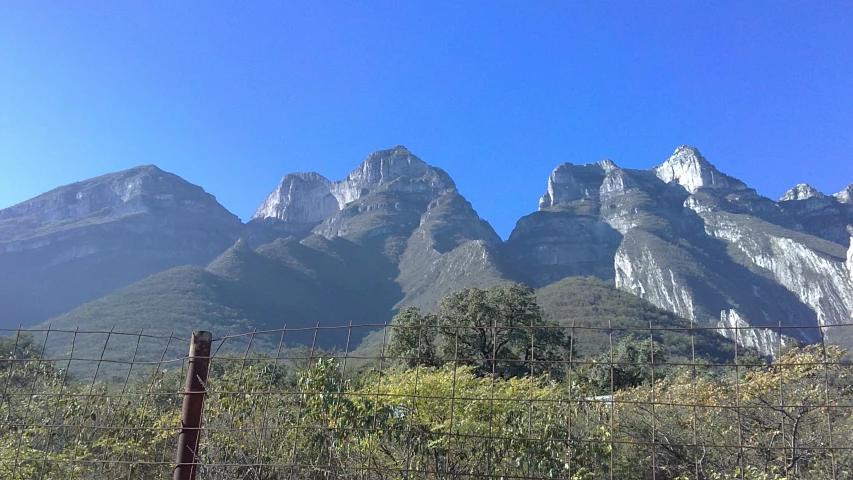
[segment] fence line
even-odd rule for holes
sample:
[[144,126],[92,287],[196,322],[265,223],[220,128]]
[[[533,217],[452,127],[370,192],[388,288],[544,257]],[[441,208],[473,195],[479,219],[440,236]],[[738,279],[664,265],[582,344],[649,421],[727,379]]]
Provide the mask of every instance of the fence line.
[[[853,328],[853,323],[827,327],[765,326],[776,335],[771,359],[737,342],[746,327],[659,327],[491,325],[472,332],[471,326],[377,324],[284,328],[207,337],[201,355],[191,337],[167,333],[37,329],[0,330],[0,478],[125,479],[145,478],[350,479],[434,478],[711,479],[853,479],[853,371],[847,353],[825,342],[824,328]],[[796,345],[783,334],[819,327],[821,342],[812,346]],[[326,335],[346,330],[342,350],[331,348]],[[438,327],[444,332],[442,343],[424,335]]]

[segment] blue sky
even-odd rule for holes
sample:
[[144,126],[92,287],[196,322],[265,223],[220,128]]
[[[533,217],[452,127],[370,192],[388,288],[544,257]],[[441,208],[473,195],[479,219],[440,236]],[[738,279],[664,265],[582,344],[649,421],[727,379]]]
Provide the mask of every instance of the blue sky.
[[315,170],[334,180],[341,179],[372,151],[403,144],[427,162],[446,169],[480,214],[505,238],[518,218],[535,210],[552,168],[563,162],[584,163],[610,158],[623,167],[649,168],[662,162],[681,144],[695,145],[716,166],[774,199],[800,181],[832,194],[853,181],[853,2],[689,2],[570,1],[216,2],[33,2],[0,0],[0,209],[61,185],[150,162],[200,185],[245,221],[286,172]]

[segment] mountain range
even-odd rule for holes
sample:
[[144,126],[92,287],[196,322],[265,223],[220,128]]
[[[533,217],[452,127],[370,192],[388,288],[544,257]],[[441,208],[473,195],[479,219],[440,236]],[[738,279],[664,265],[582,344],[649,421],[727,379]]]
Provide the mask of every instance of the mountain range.
[[[627,292],[648,308],[631,310],[635,326],[648,326],[651,314],[683,326],[718,327],[725,337],[770,355],[779,347],[780,336],[812,344],[824,339],[850,349],[853,345],[853,305],[853,184],[835,195],[826,195],[802,183],[776,201],[762,196],[739,180],[720,172],[693,147],[681,146],[661,164],[648,170],[620,168],[611,160],[581,165],[563,163],[551,173],[537,211],[522,218],[504,242],[461,194],[449,175],[401,146],[373,153],[344,179],[334,182],[317,173],[287,173],[245,224],[201,188],[150,165],[67,185],[0,211],[0,328],[41,325],[53,328],[181,333],[204,328],[219,334],[269,329],[385,323],[404,306],[433,311],[442,297],[459,289],[519,281],[538,289],[547,315],[565,324],[590,320],[590,306],[606,297],[624,299]],[[347,329],[330,329],[321,342],[339,346],[350,341]],[[289,339],[293,342],[310,342],[308,330]]]

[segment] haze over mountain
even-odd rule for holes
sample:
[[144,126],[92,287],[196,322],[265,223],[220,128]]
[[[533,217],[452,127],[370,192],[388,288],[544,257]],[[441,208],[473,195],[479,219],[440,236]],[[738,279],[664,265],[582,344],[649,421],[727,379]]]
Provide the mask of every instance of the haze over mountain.
[[[830,196],[801,183],[777,202],[761,196],[740,181],[719,171],[694,148],[683,146],[659,166],[646,170],[622,169],[610,159],[585,165],[559,164],[548,180],[537,211],[520,219],[506,243],[478,215],[447,174],[401,147],[374,152],[344,179],[334,182],[317,173],[287,173],[245,226],[204,191],[154,167],[142,167],[63,187],[0,212],[1,326],[44,322],[54,327],[185,332],[202,328],[221,334],[260,328],[331,326],[387,322],[398,309],[412,305],[430,311],[444,295],[468,286],[485,287],[508,281],[524,281],[554,299],[556,284],[567,277],[593,276],[611,284],[589,289],[618,288],[673,314],[679,324],[721,327],[730,339],[743,326],[738,342],[771,354],[779,345],[778,332],[805,342],[819,342],[822,328],[827,340],[853,347],[852,327],[831,327],[853,321],[853,253],[848,226],[853,224],[852,187]],[[324,336],[324,345],[343,345],[346,329]]]
[[154,166],[143,166],[126,171],[103,176],[58,188],[32,199],[0,211],[0,326],[31,325],[112,292],[117,288],[142,279],[153,273],[188,264],[205,265],[236,240],[242,223],[201,188]]

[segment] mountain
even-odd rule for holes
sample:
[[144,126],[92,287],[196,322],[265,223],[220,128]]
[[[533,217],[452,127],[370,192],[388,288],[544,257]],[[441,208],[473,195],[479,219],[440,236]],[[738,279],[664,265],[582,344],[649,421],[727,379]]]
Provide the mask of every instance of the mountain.
[[[315,173],[288,174],[259,207],[253,219],[243,229],[244,236],[202,268],[180,267],[165,271],[50,320],[52,328],[70,329],[81,324],[102,328],[134,319],[134,327],[162,334],[202,327],[221,334],[256,329],[332,327],[389,322],[395,310],[408,306],[434,308],[440,298],[465,286],[488,286],[512,280],[503,272],[499,257],[501,239],[458,192],[452,179],[442,170],[428,165],[402,147],[373,153],[345,179],[334,183]],[[345,346],[349,329],[328,329],[317,339],[320,347]],[[288,335],[287,342],[313,343],[312,331]],[[370,329],[359,328],[349,341],[358,342]]]
[[762,197],[742,182],[720,172],[694,148],[682,146],[662,164],[649,170],[622,169],[609,160],[587,165],[562,164],[553,171],[538,211],[521,219],[507,242],[506,253],[523,268],[524,280],[540,288],[566,276],[589,275],[614,280],[616,286],[699,325],[721,327],[729,337],[742,327],[739,342],[771,354],[776,348],[778,331],[809,343],[820,341],[822,331],[830,341],[853,346],[852,328],[831,328],[853,320],[853,290],[847,226],[853,223],[853,210],[843,194],[828,197],[805,185],[799,185],[778,202]]
[[480,218],[467,200],[459,193],[453,180],[442,169],[428,165],[401,145],[391,149],[374,152],[344,180],[332,182],[315,173],[289,174],[262,204],[250,223],[262,221],[272,230],[292,232],[295,236],[313,234],[330,239],[344,238],[382,256],[395,271],[393,278],[403,291],[397,307],[416,306],[430,308],[443,296],[465,286],[488,286],[512,279],[504,270],[499,257],[502,241],[489,224]]
[[[563,163],[551,173],[537,211],[521,218],[504,243],[461,194],[448,174],[400,146],[372,153],[344,179],[335,181],[316,173],[287,173],[244,226],[200,188],[152,167],[142,167],[61,188],[0,213],[0,265],[4,274],[0,313],[28,326],[53,316],[46,324],[64,328],[79,326],[183,333],[202,327],[220,334],[256,329],[299,328],[285,342],[313,343],[312,328],[319,324],[324,328],[318,347],[355,345],[370,329],[332,328],[366,323],[380,326],[407,305],[433,311],[442,297],[458,289],[521,281],[537,288],[551,317],[602,324],[633,308],[635,321],[719,329],[731,340],[770,355],[789,339],[812,343],[822,339],[853,348],[853,328],[838,326],[853,321],[853,185],[831,196],[802,183],[776,201],[761,196],[742,181],[721,172],[696,149],[683,145],[658,166],[645,170],[622,168],[610,159],[583,165]],[[581,302],[567,314],[546,305],[560,305],[561,299]],[[697,332],[708,346],[721,340]],[[574,297],[573,289],[589,293],[586,297]],[[592,311],[577,307],[589,301]]]
[[191,264],[204,265],[235,241],[242,227],[240,220],[215,201],[213,196],[175,175],[164,172],[153,166],[144,166],[58,188],[30,200],[0,211],[0,328],[13,328],[20,324],[31,325],[67,311],[83,303],[96,299],[157,272],[176,266]]

